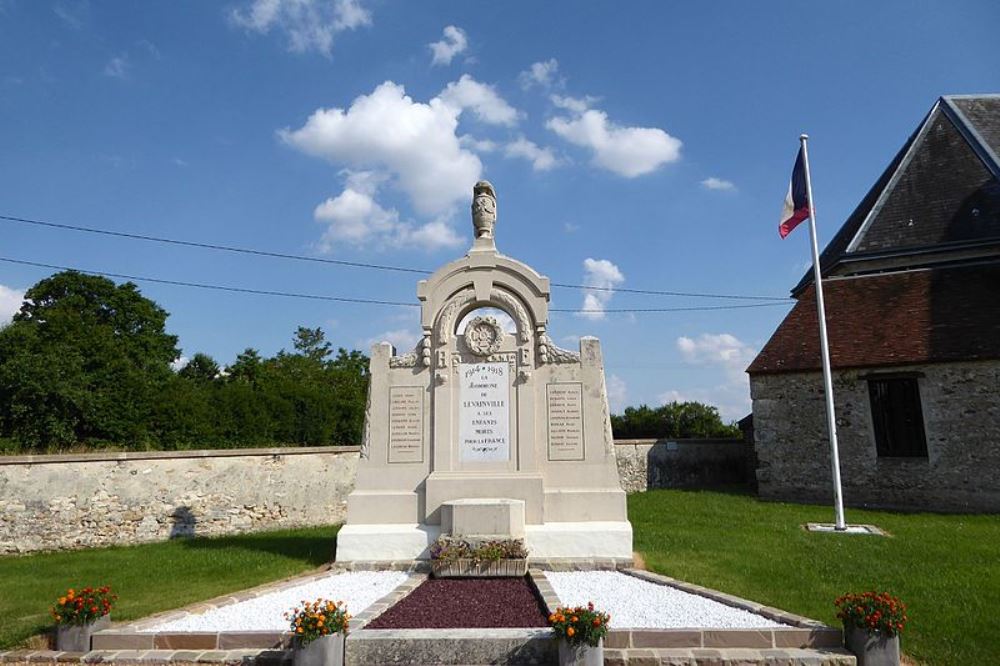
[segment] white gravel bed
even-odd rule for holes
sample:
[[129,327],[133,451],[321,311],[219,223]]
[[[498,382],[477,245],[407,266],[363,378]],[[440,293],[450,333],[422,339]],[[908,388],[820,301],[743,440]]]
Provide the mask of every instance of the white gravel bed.
[[591,600],[597,608],[611,614],[610,628],[660,628],[664,629],[687,628],[766,628],[787,626],[757,614],[720,603],[704,597],[688,593],[669,586],[656,584],[621,573],[608,571],[587,572],[544,572],[562,604],[570,606],[586,605]]
[[350,615],[355,616],[407,580],[408,575],[404,572],[388,571],[359,571],[334,574],[308,583],[293,586],[251,599],[151,627],[142,631],[147,632],[230,631],[274,631],[287,629],[289,624],[283,615],[304,602],[320,598],[344,602]]

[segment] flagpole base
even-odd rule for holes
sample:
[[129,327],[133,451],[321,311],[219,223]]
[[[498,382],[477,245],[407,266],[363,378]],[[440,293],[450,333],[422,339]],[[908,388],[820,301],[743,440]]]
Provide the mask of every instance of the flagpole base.
[[876,526],[867,524],[847,524],[843,526],[838,526],[832,523],[808,523],[803,526],[806,531],[815,532],[843,534],[856,534],[880,536],[888,536],[885,532]]

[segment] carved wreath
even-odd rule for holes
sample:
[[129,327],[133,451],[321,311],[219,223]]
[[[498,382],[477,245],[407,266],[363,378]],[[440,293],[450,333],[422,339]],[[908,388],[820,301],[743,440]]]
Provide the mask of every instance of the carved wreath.
[[475,354],[479,356],[489,356],[497,352],[502,345],[504,336],[503,329],[494,317],[476,317],[467,324],[464,336],[467,347]]

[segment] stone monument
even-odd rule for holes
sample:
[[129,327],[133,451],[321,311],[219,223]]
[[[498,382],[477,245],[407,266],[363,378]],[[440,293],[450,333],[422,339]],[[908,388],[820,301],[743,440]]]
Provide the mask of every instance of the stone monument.
[[[415,350],[397,356],[389,342],[373,345],[370,364],[371,376],[356,485],[348,500],[347,519],[337,538],[337,562],[427,559],[429,546],[440,534],[523,536],[532,559],[595,558],[632,559],[632,532],[616,466],[600,342],[594,337],[581,338],[578,352],[557,348],[548,333],[549,280],[526,265],[496,252],[495,237],[497,202],[493,185],[483,180],[474,186],[472,212],[475,240],[469,252],[418,284],[422,337]],[[480,308],[500,309],[516,323],[516,333],[507,333],[494,316],[475,316]],[[458,326],[473,312],[462,333]]]

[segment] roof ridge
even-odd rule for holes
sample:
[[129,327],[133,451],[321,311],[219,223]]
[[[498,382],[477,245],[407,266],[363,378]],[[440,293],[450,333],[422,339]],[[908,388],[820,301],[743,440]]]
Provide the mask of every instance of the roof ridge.
[[[990,146],[984,139],[974,124],[954,102],[955,96],[943,96],[939,99],[944,103],[942,107],[946,115],[973,150],[995,177],[1000,178],[1000,159]],[[971,96],[965,99],[974,98]],[[1000,98],[997,94],[995,98]]]

